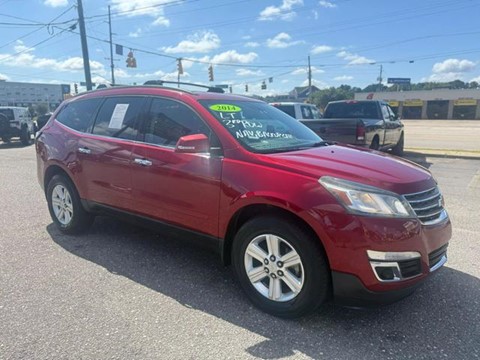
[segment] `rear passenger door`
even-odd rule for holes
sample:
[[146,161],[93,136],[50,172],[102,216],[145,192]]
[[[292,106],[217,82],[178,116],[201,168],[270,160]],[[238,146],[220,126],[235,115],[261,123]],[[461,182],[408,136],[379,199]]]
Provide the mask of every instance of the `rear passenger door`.
[[79,140],[78,155],[84,175],[88,200],[128,211],[132,209],[132,192],[131,163],[132,147],[138,136],[138,123],[141,116],[146,98],[139,96],[116,96],[105,98],[98,112],[91,131],[91,135],[83,137]]
[[155,97],[152,102],[142,130],[144,135],[143,143],[135,146],[133,152],[133,195],[137,212],[162,221],[213,236],[218,236],[218,217],[222,156],[210,154],[200,154],[178,153],[174,151],[177,141],[181,136],[196,134],[204,134],[210,137],[212,145],[219,146],[216,137],[197,113],[184,103],[170,99]]

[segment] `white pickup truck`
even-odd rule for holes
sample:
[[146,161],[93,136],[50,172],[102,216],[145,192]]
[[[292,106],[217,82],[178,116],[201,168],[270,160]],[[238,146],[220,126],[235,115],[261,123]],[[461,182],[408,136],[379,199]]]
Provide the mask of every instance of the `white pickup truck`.
[[32,143],[32,136],[34,135],[35,131],[34,123],[27,108],[21,107],[0,106],[0,137],[2,141],[8,143],[15,137],[19,138],[23,145],[27,146]]

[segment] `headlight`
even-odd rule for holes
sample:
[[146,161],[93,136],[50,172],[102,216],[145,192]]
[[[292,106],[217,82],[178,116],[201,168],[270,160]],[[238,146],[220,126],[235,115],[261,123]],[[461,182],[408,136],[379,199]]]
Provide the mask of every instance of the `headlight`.
[[397,194],[383,190],[378,188],[328,176],[325,176],[319,179],[319,183],[323,186],[333,195],[337,198],[337,199],[349,212],[358,214],[388,217],[397,217],[404,218],[415,217],[414,213],[407,201]]

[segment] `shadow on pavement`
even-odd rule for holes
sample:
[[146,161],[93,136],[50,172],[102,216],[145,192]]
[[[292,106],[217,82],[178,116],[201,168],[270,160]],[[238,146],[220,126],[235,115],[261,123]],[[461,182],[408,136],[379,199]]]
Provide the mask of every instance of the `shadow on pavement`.
[[4,142],[0,141],[0,150],[2,149],[25,148],[23,147],[33,146],[33,144],[29,145],[24,145],[19,141],[13,140],[15,141],[8,142]]
[[248,354],[265,359],[278,359],[301,352],[313,358],[369,359],[408,358],[438,358],[449,357],[457,359],[474,358],[480,356],[480,280],[468,274],[449,268],[443,268],[432,278],[428,280],[410,297],[390,306],[368,310],[354,310],[327,304],[315,315],[294,321],[278,319],[259,311],[250,304],[234,279],[233,272],[221,264],[218,256],[179,240],[168,239],[156,233],[126,224],[113,218],[98,217],[89,233],[81,236],[64,236],[52,223],[46,228],[54,242],[73,254],[103,267],[112,273],[127,278],[175,300],[182,305],[201,311],[265,337],[264,341],[245,349]]
[[427,161],[427,156],[419,152],[407,151],[405,151],[403,157],[405,159],[416,163],[428,169],[432,164],[431,162]]

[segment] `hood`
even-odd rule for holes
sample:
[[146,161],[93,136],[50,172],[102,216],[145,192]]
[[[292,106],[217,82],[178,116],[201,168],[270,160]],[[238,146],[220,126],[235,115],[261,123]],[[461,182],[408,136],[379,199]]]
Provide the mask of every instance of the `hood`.
[[419,192],[433,187],[437,184],[428,170],[409,161],[380,152],[343,145],[327,146],[298,151],[266,155],[270,164],[281,168],[317,178],[324,176],[331,176],[357,182],[402,194]]

